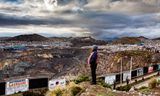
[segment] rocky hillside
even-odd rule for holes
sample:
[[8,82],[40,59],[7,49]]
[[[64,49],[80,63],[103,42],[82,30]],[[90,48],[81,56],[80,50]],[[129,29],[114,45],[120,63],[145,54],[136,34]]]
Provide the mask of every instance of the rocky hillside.
[[114,44],[138,44],[145,41],[146,40],[148,40],[148,38],[141,36],[139,37],[123,37],[112,42]]
[[108,43],[105,41],[101,40],[97,40],[91,37],[79,37],[77,38],[70,38],[70,41],[73,45],[74,46],[78,47],[92,45],[105,45]]
[[[1,63],[0,61],[1,68],[4,68],[5,64],[9,64],[10,68],[9,69],[10,74],[9,74],[11,77],[14,76],[29,75],[34,76],[48,74],[48,76],[58,77],[61,76],[75,76],[79,74],[90,74],[89,66],[87,64],[87,59],[90,53],[90,49],[70,48],[61,49],[55,48],[56,49],[52,49],[28,51],[21,53],[4,53],[2,54]],[[123,70],[129,70],[130,66],[129,62],[131,57],[133,58],[133,68],[137,68],[146,66],[152,64],[156,63],[160,63],[160,53],[155,53],[148,51],[129,51],[113,53],[108,53],[104,51],[99,50],[99,57],[97,73],[98,75],[102,75],[115,72],[119,72],[121,70],[119,69],[120,63],[120,58],[123,58]],[[6,58],[10,58],[8,57],[10,56],[15,59],[4,59],[7,57],[4,56],[9,56]]]
[[[8,74],[12,77],[15,76],[28,75],[35,76],[40,75],[47,74],[51,76],[62,76],[70,74],[76,75],[80,72],[81,68],[81,64],[82,65],[86,63],[86,57],[88,56],[89,52],[88,50],[72,48],[68,48],[70,49],[58,49],[44,50],[28,51],[21,53],[3,53],[3,57],[1,59],[1,63],[0,61],[1,68],[3,68],[5,69],[5,64],[9,64],[9,70],[10,74]],[[13,56],[11,57],[14,59],[5,59],[6,57],[4,56],[8,56],[10,58],[9,56]],[[4,71],[5,74],[5,70]]]

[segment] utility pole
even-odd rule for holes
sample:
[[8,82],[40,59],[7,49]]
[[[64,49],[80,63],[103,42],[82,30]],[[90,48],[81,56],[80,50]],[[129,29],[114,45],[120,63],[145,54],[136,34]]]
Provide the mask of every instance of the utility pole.
[[[130,76],[132,74],[132,70],[133,62],[133,57],[131,57],[130,66]],[[132,78],[131,76],[130,81]]]
[[122,80],[123,78],[122,77],[123,65],[123,57],[121,57],[121,62],[120,75],[120,83],[122,87],[122,82],[123,84]]

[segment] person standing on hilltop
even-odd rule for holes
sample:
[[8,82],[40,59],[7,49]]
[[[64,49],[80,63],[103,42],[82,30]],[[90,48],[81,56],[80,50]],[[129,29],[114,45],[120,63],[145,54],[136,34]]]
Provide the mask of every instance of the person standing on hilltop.
[[91,53],[89,57],[88,58],[88,64],[90,65],[91,71],[92,81],[91,82],[92,84],[96,84],[96,75],[97,61],[98,56],[97,49],[98,51],[98,46],[94,45]]

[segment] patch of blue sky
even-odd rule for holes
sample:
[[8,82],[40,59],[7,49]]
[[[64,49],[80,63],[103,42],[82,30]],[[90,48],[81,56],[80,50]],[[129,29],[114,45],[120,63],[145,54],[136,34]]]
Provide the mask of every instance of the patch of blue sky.
[[18,4],[23,2],[23,0],[0,0],[0,2],[6,3],[10,2],[8,3],[17,3]]

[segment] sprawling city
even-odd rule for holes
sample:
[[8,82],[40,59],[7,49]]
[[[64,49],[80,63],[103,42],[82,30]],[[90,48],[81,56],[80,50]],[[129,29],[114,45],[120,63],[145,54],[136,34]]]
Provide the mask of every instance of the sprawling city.
[[0,3],[0,90],[0,96],[76,96],[160,96],[160,28],[160,0],[1,0]]

